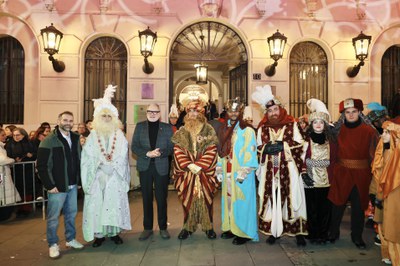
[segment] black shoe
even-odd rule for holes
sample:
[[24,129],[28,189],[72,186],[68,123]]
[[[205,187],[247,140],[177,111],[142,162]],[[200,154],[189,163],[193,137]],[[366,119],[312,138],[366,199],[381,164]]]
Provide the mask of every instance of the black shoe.
[[205,232],[208,238],[211,239],[216,239],[217,236],[214,230],[213,229],[209,229],[211,230],[208,230]]
[[103,238],[95,238],[95,241],[93,242],[92,247],[97,248],[95,247],[100,247],[105,240],[105,237],[101,237]]
[[381,240],[378,234],[377,234],[374,239],[374,244],[378,246],[381,246]]
[[306,243],[305,239],[303,235],[296,235],[296,240],[297,246],[306,246]]
[[123,240],[119,237],[121,236],[118,235],[111,237],[111,240],[114,241],[115,244],[118,245],[123,243]]
[[192,232],[185,230],[187,229],[182,229],[178,236],[178,239],[183,240],[187,239],[192,233]]
[[236,236],[233,240],[232,243],[232,244],[237,245],[242,245],[246,243],[246,242],[250,240],[251,239],[245,238],[244,238]]
[[235,237],[235,235],[230,231],[225,231],[227,232],[223,232],[221,235],[221,238],[224,239],[230,239]]
[[338,235],[330,234],[329,234],[326,240],[333,244],[335,243],[335,241],[339,239],[339,233]]
[[365,228],[374,229],[374,222],[372,218],[368,218],[365,224]]
[[277,237],[276,239],[275,237],[271,235],[271,237],[270,235],[266,241],[268,244],[273,245],[276,241]]
[[366,249],[366,245],[362,238],[356,239],[353,238],[352,241],[356,246],[359,249]]
[[318,244],[318,239],[314,238],[310,239],[308,239],[311,244]]

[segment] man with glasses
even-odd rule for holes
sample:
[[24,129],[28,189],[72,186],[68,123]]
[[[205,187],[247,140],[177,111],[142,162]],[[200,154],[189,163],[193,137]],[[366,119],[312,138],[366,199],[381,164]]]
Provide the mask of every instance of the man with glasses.
[[58,125],[40,144],[37,157],[37,168],[39,176],[48,193],[47,224],[47,239],[49,247],[49,256],[54,259],[60,257],[57,232],[61,210],[63,209],[65,229],[66,246],[76,249],[82,249],[83,245],[76,240],[75,220],[77,212],[77,186],[80,176],[80,159],[81,149],[79,143],[79,135],[71,131],[73,124],[73,115],[70,111],[65,111],[58,116]]
[[168,156],[172,154],[173,146],[171,139],[173,133],[172,126],[166,123],[160,122],[160,108],[158,104],[150,104],[146,110],[147,120],[137,124],[133,135],[131,149],[133,153],[137,155],[137,169],[139,173],[143,202],[143,210],[144,216],[143,223],[144,229],[138,240],[143,241],[149,238],[153,233],[153,185],[154,183],[155,194],[157,205],[157,211],[158,223],[160,230],[160,234],[163,239],[169,239],[170,235],[167,229],[167,201],[169,178],[169,163]]

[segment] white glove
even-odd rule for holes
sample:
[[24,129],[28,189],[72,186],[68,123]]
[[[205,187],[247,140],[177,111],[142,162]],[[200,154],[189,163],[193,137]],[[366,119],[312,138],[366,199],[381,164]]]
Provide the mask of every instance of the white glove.
[[220,174],[215,175],[217,176],[217,180],[221,183],[223,180],[223,174],[222,173]]
[[202,169],[200,166],[196,166],[198,165],[191,163],[193,164],[189,164],[188,167],[190,171],[194,174],[198,174]]
[[248,174],[251,172],[251,168],[247,167],[243,167],[238,170],[236,180],[240,183],[241,183],[246,179]]
[[100,165],[101,172],[102,171],[107,175],[112,175],[114,170],[113,166],[108,164],[104,164]]

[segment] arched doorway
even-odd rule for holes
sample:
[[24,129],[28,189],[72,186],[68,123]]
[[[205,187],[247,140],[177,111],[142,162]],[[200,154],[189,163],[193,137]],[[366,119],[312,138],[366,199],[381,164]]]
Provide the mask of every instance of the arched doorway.
[[[185,86],[196,85],[196,75],[194,65],[202,63],[208,65],[208,83],[202,86],[207,92],[210,99],[214,101],[218,98],[220,107],[226,99],[233,97],[240,96],[247,103],[247,59],[248,61],[247,51],[242,40],[236,32],[227,26],[221,23],[213,21],[203,21],[188,26],[179,33],[172,45],[170,53],[170,73],[169,104],[178,103],[179,94]],[[246,78],[246,83],[229,82],[230,71],[244,65],[246,68],[240,74]]]
[[0,69],[0,85],[1,89],[0,112],[0,122],[7,124],[24,124],[24,96],[25,88],[24,83],[25,63],[25,52],[20,42],[12,36],[5,36],[0,38],[0,60],[1,64]]
[[398,102],[400,98],[400,46],[394,45],[387,49],[384,54],[382,58],[382,75],[381,79],[382,87],[381,93],[382,105],[388,107],[389,115],[393,117],[400,115],[400,103]]

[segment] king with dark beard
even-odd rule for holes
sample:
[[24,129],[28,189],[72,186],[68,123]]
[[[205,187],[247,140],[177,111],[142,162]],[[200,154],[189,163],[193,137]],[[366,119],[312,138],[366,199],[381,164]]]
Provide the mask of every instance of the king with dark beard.
[[192,233],[196,231],[198,224],[201,224],[202,229],[206,234],[209,239],[215,239],[216,235],[213,229],[213,198],[218,186],[218,182],[215,176],[215,170],[217,159],[217,146],[218,140],[214,129],[205,120],[203,103],[197,100],[189,103],[186,108],[185,125],[178,130],[172,138],[174,145],[174,172],[173,177],[175,181],[175,185],[184,210],[184,224],[178,238],[182,240],[188,238]]

